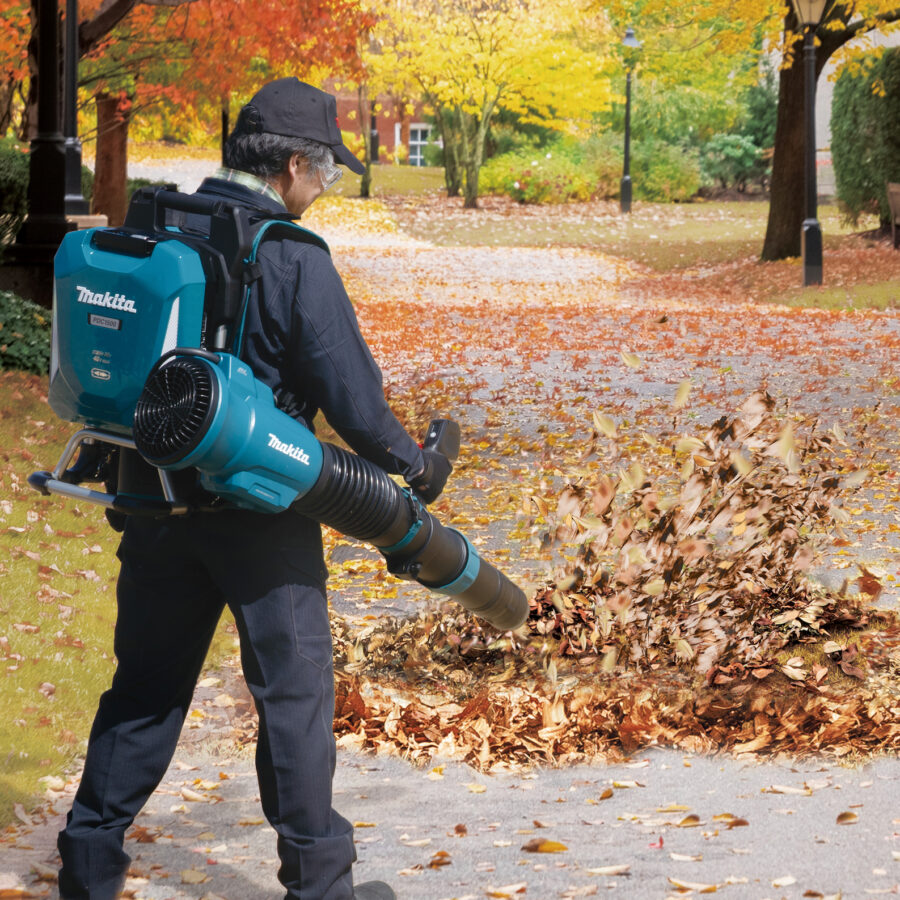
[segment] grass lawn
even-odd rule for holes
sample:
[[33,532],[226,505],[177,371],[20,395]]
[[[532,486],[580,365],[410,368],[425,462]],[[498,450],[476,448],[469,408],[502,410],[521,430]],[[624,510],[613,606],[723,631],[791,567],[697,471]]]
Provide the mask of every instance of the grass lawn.
[[[112,639],[115,614],[116,549],[119,537],[108,525],[99,507],[40,495],[25,483],[30,471],[52,468],[75,426],[58,420],[46,404],[47,379],[14,372],[0,372],[0,534],[0,657],[4,661],[3,686],[0,697],[0,781],[0,827],[12,820],[16,802],[28,806],[44,778],[59,776],[82,754],[99,696],[108,685],[114,670]],[[220,627],[211,656],[213,662],[233,650],[233,637]]]
[[[374,197],[397,196],[407,197],[442,193],[445,188],[443,169],[436,167],[417,167],[401,165],[380,164],[372,168],[372,193]],[[329,189],[330,194],[348,197],[358,197],[361,177],[345,169],[343,177],[333,188]]]

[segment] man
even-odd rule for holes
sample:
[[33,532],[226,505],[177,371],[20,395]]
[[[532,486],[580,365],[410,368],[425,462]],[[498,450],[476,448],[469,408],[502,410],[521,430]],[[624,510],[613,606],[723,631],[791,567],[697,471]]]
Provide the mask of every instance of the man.
[[[130,860],[122,847],[125,831],[167,771],[213,631],[227,602],[239,631],[243,670],[259,716],[257,768],[263,810],[276,831],[280,878],[289,900],[388,900],[396,894],[382,881],[353,885],[351,871],[355,856],[352,825],[331,808],[331,792],[335,761],[332,650],[325,591],[326,571],[319,525],[291,511],[276,515],[234,509],[158,520],[129,518],[118,552],[121,563],[115,645],[118,664],[111,689],[102,696],[90,738],[83,777],[58,844],[62,860],[59,883],[63,900],[112,900],[120,892]],[[254,284],[244,324],[241,356],[274,392],[279,407],[311,427],[318,409],[355,451],[392,473],[401,474],[427,504],[439,495],[452,467],[443,455],[421,450],[390,411],[384,397],[381,374],[359,330],[354,311],[328,253],[319,245],[286,239],[261,242],[258,258],[262,275]],[[363,168],[341,141],[334,98],[292,77],[265,85],[243,109],[225,148],[225,167],[202,183],[198,194],[274,214],[288,212],[298,217],[342,174],[335,161],[359,173]]]

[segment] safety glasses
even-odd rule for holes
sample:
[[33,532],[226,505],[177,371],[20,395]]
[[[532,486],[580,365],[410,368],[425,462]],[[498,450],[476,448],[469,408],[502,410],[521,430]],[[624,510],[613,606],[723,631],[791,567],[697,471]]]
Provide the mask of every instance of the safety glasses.
[[339,181],[343,175],[343,169],[339,166],[332,163],[330,167],[324,170],[320,171],[320,181],[323,192],[326,191]]

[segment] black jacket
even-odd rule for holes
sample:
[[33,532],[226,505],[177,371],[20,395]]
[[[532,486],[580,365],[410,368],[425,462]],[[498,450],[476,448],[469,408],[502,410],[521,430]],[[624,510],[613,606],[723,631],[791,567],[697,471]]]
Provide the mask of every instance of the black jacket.
[[[257,257],[262,273],[251,289],[240,354],[261,381],[272,389],[279,407],[312,429],[314,416],[320,409],[329,423],[354,451],[391,473],[412,476],[424,468],[421,450],[392,413],[384,396],[382,375],[360,331],[354,309],[328,252],[315,245],[288,239],[262,240]],[[200,195],[275,213],[285,212],[276,202],[241,185],[208,177],[197,190]]]

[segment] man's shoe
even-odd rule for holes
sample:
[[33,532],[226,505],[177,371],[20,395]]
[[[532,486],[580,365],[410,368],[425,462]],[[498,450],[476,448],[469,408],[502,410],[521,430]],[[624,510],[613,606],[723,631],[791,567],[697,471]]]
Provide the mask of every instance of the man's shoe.
[[396,900],[396,895],[392,888],[386,883],[379,881],[369,881],[354,886],[353,900]]

